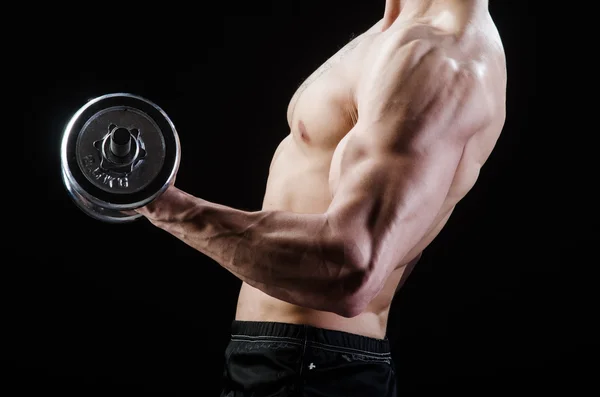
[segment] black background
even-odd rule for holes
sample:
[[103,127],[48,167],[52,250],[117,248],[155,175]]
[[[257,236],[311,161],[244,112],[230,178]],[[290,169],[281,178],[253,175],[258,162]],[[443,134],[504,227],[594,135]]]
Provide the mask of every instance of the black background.
[[[215,263],[145,221],[119,226],[96,222],[79,211],[69,199],[60,179],[59,145],[63,127],[75,110],[89,99],[109,92],[130,92],[152,99],[168,113],[179,131],[183,155],[176,186],[202,198],[241,209],[259,210],[271,156],[279,141],[287,134],[286,105],[300,82],[353,36],[369,28],[383,14],[383,2],[350,2],[329,0],[320,2],[226,3],[219,10],[162,4],[161,8],[98,4],[92,9],[37,9],[38,14],[51,13],[19,50],[24,98],[22,102],[26,169],[37,182],[25,185],[23,195],[11,198],[13,215],[20,218],[16,239],[8,239],[17,251],[2,277],[2,363],[0,388],[10,397],[56,393],[63,396],[216,396],[240,282]],[[590,273],[563,273],[560,263],[585,261],[579,250],[546,241],[537,215],[540,211],[539,193],[533,189],[535,155],[525,146],[525,136],[536,135],[536,9],[526,1],[491,1],[490,9],[503,38],[508,61],[508,111],[505,129],[475,188],[458,207],[447,226],[426,253],[393,304],[388,332],[399,373],[401,396],[446,392],[540,391],[589,388],[597,372],[591,342],[596,335]],[[31,210],[18,211],[19,200]]]

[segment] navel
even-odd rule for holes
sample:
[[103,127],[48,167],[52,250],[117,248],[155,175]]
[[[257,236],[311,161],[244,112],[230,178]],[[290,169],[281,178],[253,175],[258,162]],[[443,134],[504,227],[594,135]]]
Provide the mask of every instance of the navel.
[[304,142],[309,143],[310,141],[305,125],[302,120],[299,120],[298,125],[298,130],[300,137]]

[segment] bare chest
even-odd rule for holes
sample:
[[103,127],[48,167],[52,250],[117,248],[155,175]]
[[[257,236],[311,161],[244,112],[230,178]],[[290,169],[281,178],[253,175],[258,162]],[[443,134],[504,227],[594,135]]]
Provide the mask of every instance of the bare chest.
[[339,147],[344,138],[356,123],[358,117],[354,90],[359,76],[361,54],[364,50],[364,37],[359,36],[328,60],[305,80],[292,97],[288,107],[288,121],[290,133],[280,144],[275,153],[271,164],[263,208],[288,210],[296,212],[314,213],[325,211],[331,200],[329,181],[333,154]]
[[356,123],[358,117],[355,94],[355,89],[360,72],[361,64],[361,54],[366,52],[364,36],[359,36],[350,42],[337,53],[327,60],[300,85],[289,102],[287,116],[291,134],[296,142],[306,150],[333,151],[341,140]]

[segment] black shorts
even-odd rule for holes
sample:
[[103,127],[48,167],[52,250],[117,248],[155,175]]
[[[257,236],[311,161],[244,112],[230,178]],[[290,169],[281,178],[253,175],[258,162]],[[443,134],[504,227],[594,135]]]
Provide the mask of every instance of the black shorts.
[[226,349],[222,397],[396,397],[396,377],[388,340],[375,339],[348,333],[317,328],[309,326],[268,322],[244,322],[234,321],[232,327],[232,338]]

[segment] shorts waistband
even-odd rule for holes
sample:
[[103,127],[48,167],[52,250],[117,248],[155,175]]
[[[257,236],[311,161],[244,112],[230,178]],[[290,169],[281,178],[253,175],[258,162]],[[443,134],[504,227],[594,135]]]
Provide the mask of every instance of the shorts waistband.
[[240,321],[235,320],[232,324],[232,338],[241,339],[254,339],[259,338],[270,339],[295,340],[304,343],[305,341],[311,344],[331,346],[371,353],[386,356],[390,354],[390,345],[388,339],[378,339],[345,332],[314,327],[306,325],[272,322]]

